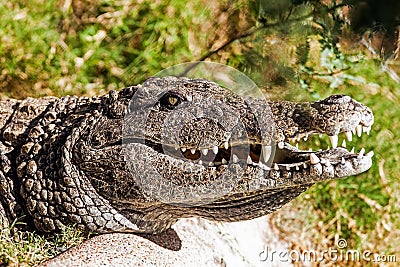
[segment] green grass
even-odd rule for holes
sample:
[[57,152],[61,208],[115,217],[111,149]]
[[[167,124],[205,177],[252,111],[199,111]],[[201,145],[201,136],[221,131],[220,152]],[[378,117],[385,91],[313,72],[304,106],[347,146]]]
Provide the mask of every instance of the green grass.
[[61,233],[44,236],[33,232],[26,232],[13,229],[14,225],[7,229],[3,229],[0,233],[0,264],[3,264],[11,266],[30,266],[39,264],[65,251],[75,245],[82,243],[89,236],[86,236],[79,230],[71,226],[64,229]]
[[[77,94],[90,96],[142,82],[146,78],[172,65],[198,59],[255,23],[256,12],[248,9],[247,1],[219,1],[211,3],[204,1],[111,1],[99,0],[93,1],[79,0],[66,7],[67,1],[23,1],[0,1],[0,97],[22,98],[32,96]],[[245,72],[257,80],[267,94],[299,100],[310,100],[338,93],[348,94],[371,108],[375,116],[375,122],[370,135],[355,139],[347,145],[354,146],[358,152],[363,146],[367,152],[371,150],[375,152],[373,167],[363,175],[315,185],[291,204],[271,217],[274,223],[295,248],[326,249],[333,246],[339,237],[346,238],[351,248],[364,249],[398,255],[400,261],[400,252],[396,244],[400,244],[399,192],[400,110],[399,106],[400,86],[381,70],[381,63],[361,49],[355,55],[359,60],[350,64],[351,68],[343,73],[337,73],[337,86],[332,87],[332,77],[314,76],[307,80],[310,84],[309,89],[299,89],[299,84],[293,77],[298,68],[295,58],[300,41],[305,40],[310,32],[299,39],[299,35],[288,37],[278,32],[274,34],[273,29],[267,29],[268,37],[260,33],[244,40],[238,40],[210,57],[213,61],[228,64]],[[45,236],[27,232],[3,231],[0,235],[0,261],[12,265],[33,265],[57,254],[74,244],[81,242],[85,237],[78,231],[68,229],[59,235]],[[321,56],[313,36],[309,44],[313,52],[307,62],[307,66],[324,72],[320,65]],[[312,138],[313,147],[328,147],[328,139]],[[304,24],[296,23],[298,29],[304,28]],[[298,90],[287,90],[294,87]]]
[[[0,87],[6,90],[6,94],[11,97],[25,97],[29,95],[37,96],[51,94],[61,95],[70,94],[96,94],[105,90],[118,89],[126,85],[139,83],[148,77],[169,66],[194,59],[188,43],[189,25],[199,25],[207,14],[207,10],[194,16],[194,10],[200,10],[198,4],[194,3],[187,4],[183,1],[162,1],[156,4],[151,1],[138,2],[134,1],[72,1],[71,6],[65,6],[63,1],[7,1],[1,0],[0,20],[0,60],[2,67],[0,78]],[[198,30],[193,38],[204,39],[204,35]],[[12,88],[22,89],[18,94]]]

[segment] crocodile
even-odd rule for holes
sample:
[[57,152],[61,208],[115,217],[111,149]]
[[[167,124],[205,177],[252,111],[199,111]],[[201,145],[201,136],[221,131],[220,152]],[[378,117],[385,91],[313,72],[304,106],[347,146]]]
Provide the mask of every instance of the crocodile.
[[[21,221],[28,227],[41,232],[59,231],[69,225],[75,225],[82,230],[100,233],[120,232],[139,233],[158,233],[170,228],[179,218],[198,216],[212,220],[229,222],[253,219],[273,212],[295,198],[317,182],[357,175],[371,168],[373,152],[365,153],[364,148],[357,153],[337,144],[340,132],[350,141],[354,135],[369,134],[374,119],[372,110],[346,95],[333,95],[323,100],[299,103],[243,97],[213,82],[203,79],[168,77],[161,78],[151,77],[142,84],[90,98],[73,96],[0,100],[0,227],[9,227],[13,221]],[[315,134],[328,134],[333,148],[314,150],[301,150],[294,144]]]

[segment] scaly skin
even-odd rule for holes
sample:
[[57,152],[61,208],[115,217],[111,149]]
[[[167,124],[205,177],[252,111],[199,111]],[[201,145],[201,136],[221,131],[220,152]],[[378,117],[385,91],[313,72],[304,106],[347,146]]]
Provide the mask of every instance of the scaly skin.
[[275,211],[317,182],[359,174],[370,168],[372,154],[355,154],[341,147],[316,152],[302,151],[290,145],[290,141],[321,133],[330,135],[335,148],[337,134],[347,131],[347,138],[351,137],[351,132],[369,132],[374,118],[370,109],[347,96],[336,95],[313,103],[295,103],[284,101],[268,101],[241,97],[206,80],[168,77],[164,78],[151,78],[142,85],[130,87],[104,96],[91,98],[75,97],[12,100],[0,102],[1,149],[0,182],[0,222],[4,226],[25,214],[24,220],[38,230],[47,232],[56,231],[72,223],[83,229],[100,233],[115,232],[159,232],[168,228],[181,217],[198,216],[221,221],[237,221],[255,218]]

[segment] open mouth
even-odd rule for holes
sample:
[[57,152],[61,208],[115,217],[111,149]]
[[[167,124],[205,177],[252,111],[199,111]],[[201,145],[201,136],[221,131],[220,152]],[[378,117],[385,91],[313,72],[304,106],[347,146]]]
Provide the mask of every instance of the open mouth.
[[282,169],[291,170],[307,169],[310,164],[315,164],[320,163],[326,165],[334,164],[342,162],[349,158],[361,158],[364,156],[373,157],[373,151],[366,153],[364,147],[356,154],[354,147],[349,151],[346,147],[346,141],[352,141],[354,135],[361,137],[363,133],[369,134],[372,126],[364,126],[360,124],[355,127],[353,131],[343,133],[344,137],[341,147],[338,147],[339,140],[338,135],[329,136],[332,147],[331,149],[313,151],[312,149],[303,150],[298,148],[299,141],[307,141],[310,136],[319,133],[307,133],[299,134],[294,138],[289,138],[274,145],[265,145],[257,143],[233,144],[228,141],[221,142],[219,146],[207,147],[208,148],[173,147],[165,146],[152,142],[146,142],[146,145],[151,147],[158,152],[166,154],[164,150],[168,150],[167,154],[176,158],[201,165],[207,168],[218,168],[224,165],[228,165],[233,163],[245,166],[260,168],[264,170],[269,170],[273,169],[278,170]]

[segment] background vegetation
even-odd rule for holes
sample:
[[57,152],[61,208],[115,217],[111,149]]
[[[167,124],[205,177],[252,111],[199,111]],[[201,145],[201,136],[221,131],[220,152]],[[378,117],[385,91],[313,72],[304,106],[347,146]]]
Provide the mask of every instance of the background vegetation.
[[[251,76],[269,98],[282,98],[307,101],[341,93],[347,94],[369,106],[374,112],[376,121],[370,135],[356,139],[347,146],[355,146],[358,152],[363,146],[367,151],[374,150],[374,165],[370,171],[361,175],[314,186],[294,202],[271,216],[271,221],[293,248],[323,250],[334,247],[339,238],[345,238],[352,249],[369,250],[375,253],[396,255],[400,262],[400,245],[399,158],[400,142],[398,136],[400,127],[399,88],[399,32],[400,4],[394,0],[378,1],[281,0],[195,1],[172,0],[168,1],[132,0],[109,1],[103,0],[56,0],[10,1],[0,0],[0,95],[2,99],[50,95],[61,96],[71,94],[92,96],[141,82],[161,70],[176,64],[197,60],[208,60],[233,66]],[[68,247],[75,242],[81,242],[83,236],[69,229],[65,234],[45,238],[29,233],[17,233],[10,236],[8,232],[0,233],[0,262],[12,265],[38,263]],[[317,147],[328,147],[328,139],[314,138],[310,141]],[[362,265],[366,262],[339,262],[338,265]]]

